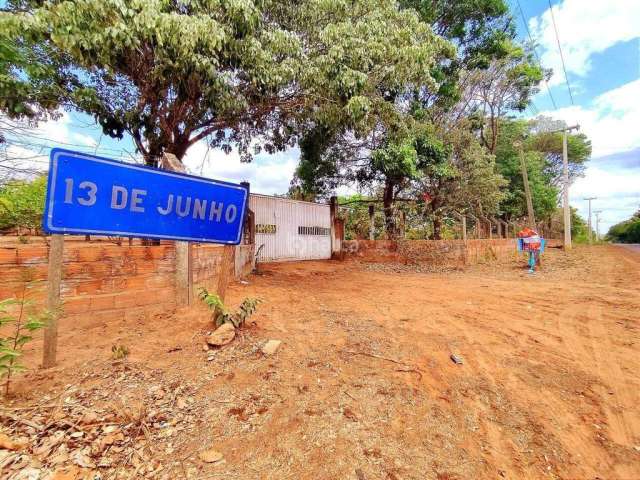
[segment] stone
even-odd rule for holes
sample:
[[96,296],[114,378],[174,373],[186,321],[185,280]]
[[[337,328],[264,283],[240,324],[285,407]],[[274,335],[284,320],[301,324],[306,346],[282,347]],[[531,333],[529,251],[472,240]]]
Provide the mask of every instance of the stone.
[[280,346],[282,342],[279,340],[270,340],[266,342],[266,343],[261,349],[263,354],[268,355],[273,355],[277,351]]
[[201,460],[206,463],[215,463],[220,461],[224,458],[223,454],[213,449],[209,449],[201,452],[198,455]]
[[456,364],[458,365],[462,365],[463,364],[463,360],[461,356],[454,353],[450,355],[450,359]]
[[208,336],[206,340],[207,344],[211,346],[218,347],[226,345],[230,343],[235,337],[236,332],[233,324],[229,323],[225,323],[215,330],[212,334]]

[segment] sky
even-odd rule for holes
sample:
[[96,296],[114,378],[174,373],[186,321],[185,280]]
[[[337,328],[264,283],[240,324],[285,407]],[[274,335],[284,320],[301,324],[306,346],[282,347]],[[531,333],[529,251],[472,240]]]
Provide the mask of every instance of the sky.
[[[542,86],[527,112],[528,116],[543,115],[563,120],[572,125],[577,123],[592,141],[593,153],[584,177],[577,180],[570,189],[570,202],[585,219],[588,205],[584,198],[594,196],[593,210],[602,210],[600,230],[604,234],[610,226],[629,217],[640,208],[640,20],[640,0],[551,0],[567,74],[565,79],[548,0],[509,0],[522,39],[532,37],[537,46],[536,51],[544,67],[554,69],[548,84]],[[195,145],[188,151],[185,162],[190,172],[212,178],[230,181],[249,181],[253,192],[272,194],[287,192],[299,157],[299,150],[295,148],[275,155],[260,154],[250,163],[241,163],[238,154],[210,150],[204,142]],[[130,139],[119,141],[103,136],[91,118],[83,114],[65,112],[56,120],[42,124],[20,144],[11,144],[10,153],[36,162],[46,169],[48,148],[59,146],[122,160],[135,159],[135,150]]]

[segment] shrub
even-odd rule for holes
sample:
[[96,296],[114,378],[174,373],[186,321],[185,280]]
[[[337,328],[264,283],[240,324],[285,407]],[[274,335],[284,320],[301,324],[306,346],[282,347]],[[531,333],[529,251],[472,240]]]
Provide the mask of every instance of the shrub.
[[206,288],[200,287],[198,296],[213,312],[215,326],[218,327],[226,323],[231,323],[235,328],[239,328],[243,326],[248,318],[257,310],[257,306],[261,301],[258,299],[248,297],[243,300],[236,312],[231,312],[226,308],[218,295],[210,293]]
[[33,286],[34,282],[25,282],[20,298],[11,298],[0,301],[0,330],[9,330],[8,335],[0,337],[0,377],[6,377],[5,385],[5,395],[8,395],[11,381],[13,375],[27,369],[20,361],[25,345],[33,339],[32,334],[36,331],[44,328],[50,316],[49,312],[34,310],[32,306],[32,301],[27,299],[27,290]]

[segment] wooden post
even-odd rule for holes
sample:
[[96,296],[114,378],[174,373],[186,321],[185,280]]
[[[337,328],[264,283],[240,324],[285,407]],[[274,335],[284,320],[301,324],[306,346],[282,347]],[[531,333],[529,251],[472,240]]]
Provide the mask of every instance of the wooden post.
[[375,208],[373,204],[370,204],[368,207],[370,225],[369,226],[369,240],[375,240],[375,223],[374,218],[375,212]]
[[224,304],[226,294],[226,290],[229,283],[231,267],[234,265],[234,261],[235,245],[223,245],[223,254],[221,259],[220,270],[218,278],[216,293]]
[[54,366],[56,362],[58,329],[58,319],[60,315],[60,290],[62,278],[62,269],[64,238],[63,235],[54,234],[51,238],[48,262],[47,299],[46,307],[50,314],[49,320],[44,332],[43,362],[42,363],[43,368],[49,368]]
[[190,298],[191,277],[190,272],[190,246],[188,242],[176,241],[175,246],[176,258],[175,256],[176,271],[175,275],[176,285],[176,300],[178,305],[188,305],[191,303]]
[[502,236],[502,226],[500,222],[496,219],[492,217],[491,219],[490,217],[490,222],[494,223],[496,226],[496,231],[498,238],[501,238]]
[[[192,286],[191,263],[191,247],[189,242],[177,241],[175,243],[176,261],[176,270],[175,274],[176,284],[176,300],[178,307],[191,304]],[[185,174],[186,170],[182,163],[175,155],[165,152],[159,162],[159,167],[166,170]]]
[[335,255],[339,255],[341,246],[340,243],[336,239],[336,229],[335,224],[338,212],[338,202],[336,196],[332,196],[330,199],[330,234],[331,254],[331,258],[334,258]]
[[462,233],[463,241],[466,242],[467,240],[467,231],[466,216],[464,215],[461,216],[462,226]]

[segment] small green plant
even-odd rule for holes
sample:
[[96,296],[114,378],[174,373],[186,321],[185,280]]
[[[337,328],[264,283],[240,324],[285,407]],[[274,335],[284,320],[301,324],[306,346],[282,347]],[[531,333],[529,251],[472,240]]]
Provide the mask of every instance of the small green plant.
[[111,352],[112,350],[112,356],[114,360],[121,360],[126,358],[129,354],[129,350],[126,346],[122,345],[115,345],[115,343],[112,347]]
[[45,327],[50,315],[48,311],[39,311],[33,308],[33,302],[27,298],[27,290],[33,286],[33,282],[26,282],[23,287],[21,298],[11,298],[0,301],[0,330],[9,330],[9,335],[0,337],[0,377],[7,377],[4,386],[6,396],[9,392],[12,376],[27,369],[19,360],[25,345],[33,339],[32,333]]
[[217,328],[226,323],[231,323],[235,328],[239,328],[243,326],[248,318],[257,310],[257,306],[261,300],[247,297],[243,300],[239,308],[236,312],[231,312],[226,308],[218,295],[210,293],[206,288],[200,287],[198,295],[201,300],[213,311],[214,322]]

